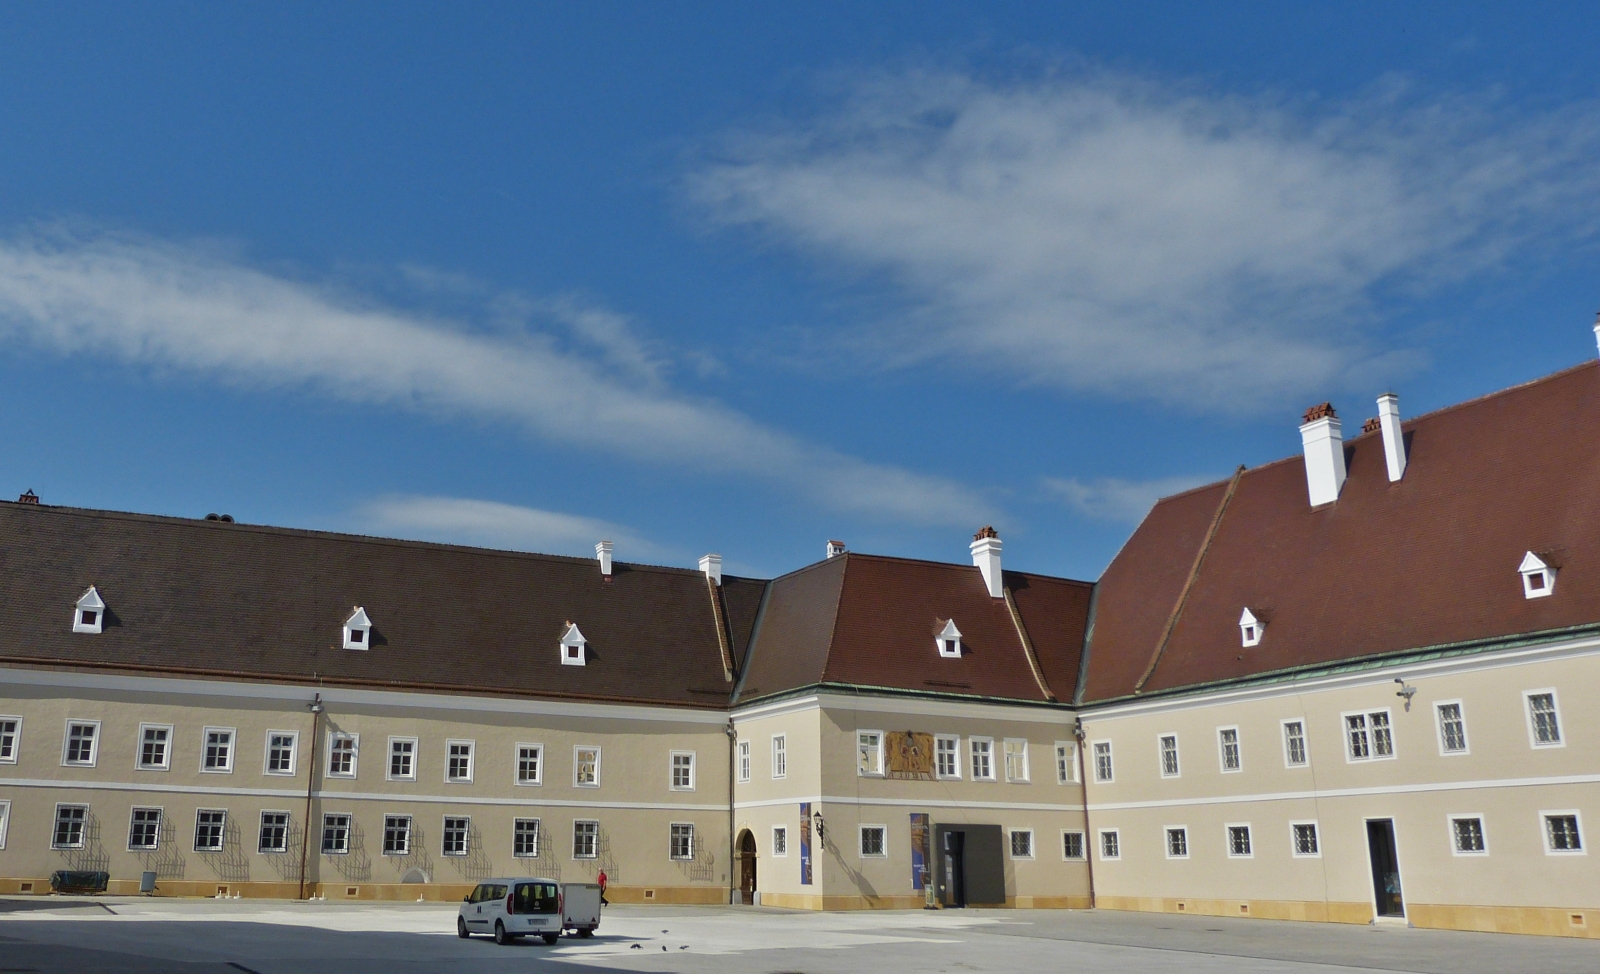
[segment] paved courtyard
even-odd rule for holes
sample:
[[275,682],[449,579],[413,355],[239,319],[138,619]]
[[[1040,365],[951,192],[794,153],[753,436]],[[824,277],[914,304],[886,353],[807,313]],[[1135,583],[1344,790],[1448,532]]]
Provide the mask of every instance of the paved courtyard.
[[197,901],[101,897],[0,899],[0,972],[172,972],[176,974],[337,974],[378,971],[384,974],[494,970],[589,974],[600,971],[885,974],[889,972],[1183,972],[1187,974],[1333,974],[1384,971],[1466,974],[1536,971],[1540,974],[1593,974],[1600,969],[1600,942],[1479,934],[1107,912],[974,911],[816,914],[733,908],[617,907],[607,910],[600,933],[592,940],[565,940],[550,948],[535,940],[502,949],[485,938],[456,939],[453,907],[436,904],[333,904],[280,901]]

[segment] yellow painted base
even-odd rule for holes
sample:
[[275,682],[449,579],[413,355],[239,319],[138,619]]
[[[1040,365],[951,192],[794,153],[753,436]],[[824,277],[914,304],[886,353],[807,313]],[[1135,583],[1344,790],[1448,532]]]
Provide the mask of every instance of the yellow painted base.
[[1409,919],[1416,927],[1443,929],[1600,939],[1600,909],[1585,908],[1486,907],[1451,905],[1409,904],[1407,910]]
[[[924,908],[926,900],[922,895],[877,896],[798,894],[761,891],[762,906],[818,911],[895,910],[910,910]],[[1010,898],[1003,904],[991,904],[988,906],[1021,909],[1088,909],[1091,901],[1087,895],[1077,896],[1026,896]],[[975,908],[984,904],[970,904]]]
[[[474,884],[403,884],[325,882],[306,884],[306,897],[324,897],[328,900],[414,902],[420,897],[424,902],[458,902],[472,892]],[[297,899],[301,894],[300,883],[159,880],[154,895],[164,897]],[[694,887],[672,886],[651,887],[609,886],[606,899],[611,903],[698,905],[727,904],[730,895],[727,887]],[[47,895],[51,892],[48,877],[34,879],[22,878],[0,878],[0,894]],[[105,892],[110,895],[139,895],[139,881],[113,879]]]
[[1100,909],[1140,912],[1183,913],[1207,916],[1225,916],[1361,924],[1370,922],[1373,915],[1370,905],[1358,903],[1309,901],[1244,900],[1185,898],[1119,897],[1102,895],[1096,903]]

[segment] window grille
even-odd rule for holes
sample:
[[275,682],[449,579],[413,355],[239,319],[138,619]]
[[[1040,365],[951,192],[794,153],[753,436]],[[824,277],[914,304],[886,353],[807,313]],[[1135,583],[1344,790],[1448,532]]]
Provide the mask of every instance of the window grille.
[[159,839],[159,828],[162,810],[150,808],[134,808],[132,811],[128,844],[129,850],[153,850],[157,848]]
[[1462,853],[1480,853],[1485,851],[1485,842],[1481,819],[1477,818],[1456,818],[1452,822],[1455,846],[1456,851]]
[[52,846],[58,849],[75,849],[83,847],[85,827],[88,809],[88,805],[57,805],[56,818]]
[[385,817],[384,826],[383,855],[406,856],[410,854],[412,821],[411,816],[393,815]]
[[882,857],[886,855],[885,848],[885,829],[881,826],[862,826],[860,833],[860,840],[861,856],[866,857]]
[[1241,761],[1238,730],[1233,728],[1219,730],[1222,766],[1223,771],[1238,771],[1241,767]]
[[1113,768],[1111,742],[1106,741],[1094,743],[1095,774],[1097,782],[1109,782],[1113,780]]
[[1186,858],[1188,854],[1186,828],[1170,828],[1166,830],[1167,842],[1167,855],[1172,858]]
[[1296,823],[1292,827],[1295,854],[1302,856],[1312,856],[1320,854],[1316,823]]
[[1307,762],[1307,755],[1303,724],[1301,721],[1287,721],[1283,723],[1286,763],[1291,766],[1304,766]]
[[1179,775],[1180,770],[1177,739],[1175,735],[1168,735],[1160,737],[1161,774],[1166,777],[1174,777]]
[[1019,830],[1010,831],[1011,857],[1018,859],[1033,859],[1033,832],[1029,830]]
[[573,855],[574,859],[590,859],[597,858],[598,821],[574,821],[574,834]]
[[1459,703],[1438,704],[1437,711],[1442,745],[1445,752],[1461,752],[1467,750],[1467,742],[1461,706]]
[[1084,858],[1084,837],[1082,832],[1062,832],[1062,841],[1063,858],[1069,860],[1080,860]]
[[1561,742],[1561,733],[1553,694],[1549,693],[1529,694],[1527,699],[1534,730],[1535,741],[1539,744],[1555,744]]
[[325,814],[324,819],[321,849],[323,854],[332,855],[348,854],[350,847],[350,834],[351,816],[347,814]]
[[197,811],[194,850],[198,852],[222,851],[225,830],[226,810],[201,810]]
[[1576,815],[1565,814],[1545,815],[1547,837],[1552,851],[1575,852],[1583,849]]
[[470,818],[462,817],[445,817],[443,827],[442,854],[446,856],[468,856],[469,846]]
[[287,839],[289,815],[284,812],[262,812],[258,845],[258,851],[262,853],[279,853],[287,851]]
[[681,824],[675,823],[671,825],[670,838],[670,858],[677,860],[692,860],[694,852],[694,826],[690,824]]
[[1247,825],[1227,826],[1229,849],[1229,855],[1235,857],[1249,857],[1252,853],[1250,827]]
[[538,858],[540,845],[540,832],[541,824],[539,819],[517,819],[514,821],[513,852],[515,857],[524,858]]

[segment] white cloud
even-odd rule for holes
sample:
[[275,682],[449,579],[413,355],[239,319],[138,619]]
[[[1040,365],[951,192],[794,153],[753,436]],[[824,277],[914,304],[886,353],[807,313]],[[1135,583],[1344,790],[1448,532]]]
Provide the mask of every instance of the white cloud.
[[611,540],[616,544],[616,558],[627,561],[662,557],[663,550],[626,528],[595,518],[477,499],[431,496],[395,496],[379,498],[362,506],[357,513],[361,521],[376,531],[424,540],[467,544],[496,548],[592,557],[596,541]]
[[1550,112],[1513,111],[1486,100],[1425,100],[1394,84],[1362,101],[1332,105],[1217,96],[1109,73],[1007,85],[925,73],[878,78],[820,116],[729,139],[690,181],[692,193],[718,220],[758,228],[844,268],[884,276],[911,302],[910,311],[875,336],[902,363],[928,357],[985,364],[1025,383],[1233,410],[1329,388],[1359,367],[1369,374],[1409,360],[1378,332],[1375,308],[1388,298],[1500,265],[1535,242],[1557,245],[1594,232],[1600,215],[1600,116],[1591,104]]
[[1045,478],[1044,483],[1047,489],[1077,511],[1093,519],[1130,523],[1138,523],[1158,500],[1216,480],[1210,476],[1177,476],[1141,481],[1133,481],[1115,478],[1104,478],[1086,481],[1075,478]]
[[[769,480],[838,509],[926,522],[968,524],[983,518],[987,506],[974,492],[951,481],[851,457],[767,427],[715,401],[690,397],[667,388],[655,355],[634,337],[625,318],[568,300],[541,305],[594,352],[587,355],[547,331],[503,327],[494,332],[472,331],[453,321],[381,306],[370,299],[294,281],[196,250],[119,235],[73,236],[58,233],[0,241],[0,337],[25,340],[58,353],[101,356],[138,364],[222,376],[257,384],[300,385],[340,398],[511,422],[546,438],[637,460],[704,471],[709,490],[723,489],[722,474]],[[520,306],[504,312],[514,322],[528,310]]]

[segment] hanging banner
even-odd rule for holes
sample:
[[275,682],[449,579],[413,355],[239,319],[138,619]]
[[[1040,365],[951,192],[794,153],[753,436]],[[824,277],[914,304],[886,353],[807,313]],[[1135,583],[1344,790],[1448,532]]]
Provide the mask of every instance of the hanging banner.
[[924,890],[930,862],[930,839],[931,835],[930,816],[926,813],[910,813],[912,888],[915,892]]
[[908,731],[902,732],[891,732],[886,735],[887,778],[901,780],[933,780],[933,759],[934,739],[932,734]]
[[811,815],[811,803],[807,802],[800,805],[800,859],[801,877],[800,881],[802,885],[813,885],[811,830],[812,826]]

